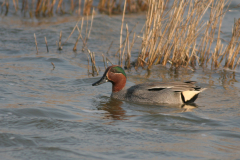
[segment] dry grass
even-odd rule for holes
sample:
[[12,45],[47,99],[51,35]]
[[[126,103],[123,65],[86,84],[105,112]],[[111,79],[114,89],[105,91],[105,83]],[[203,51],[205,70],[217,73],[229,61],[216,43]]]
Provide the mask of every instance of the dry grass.
[[[169,62],[172,66],[177,67],[181,66],[188,67],[190,64],[193,68],[197,65],[205,66],[211,64],[212,68],[216,68],[220,66],[222,61],[225,60],[225,66],[223,67],[235,68],[239,62],[239,58],[238,54],[240,50],[239,39],[240,35],[239,30],[239,21],[234,24],[231,40],[225,48],[221,41],[221,27],[223,18],[227,10],[228,0],[220,0],[216,1],[212,0],[199,1],[191,0],[175,0],[171,6],[167,7],[168,1],[148,0],[149,5],[145,27],[145,32],[143,33],[141,51],[139,55],[137,66],[146,66],[150,69],[153,64],[161,64],[164,66]],[[209,14],[209,20],[205,22],[201,19],[208,12]],[[215,41],[216,45],[213,45]],[[236,61],[237,56],[238,60]]]
[[36,48],[37,53],[35,54],[38,54],[38,48],[37,41],[35,33],[34,32],[34,36]]

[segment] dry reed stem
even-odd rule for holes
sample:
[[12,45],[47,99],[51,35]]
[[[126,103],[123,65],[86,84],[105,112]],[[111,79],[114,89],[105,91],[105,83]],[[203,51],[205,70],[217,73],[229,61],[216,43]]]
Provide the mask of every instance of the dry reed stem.
[[111,47],[113,43],[113,41],[112,41],[106,53],[108,56],[109,54],[109,52]]
[[47,51],[48,53],[49,51],[47,41],[47,39],[45,35],[45,40]]
[[6,10],[5,13],[5,17],[8,13],[9,9],[9,2],[6,0],[2,3],[1,7],[1,11],[2,9],[1,14],[3,11],[3,6],[5,5]]
[[86,34],[83,44],[82,50],[83,52],[85,47],[86,47],[88,39],[89,39],[91,32],[93,23],[94,15],[95,12],[93,8],[92,12],[91,21],[90,27],[88,31],[88,32],[87,34],[88,22],[88,15],[87,18],[87,23]]
[[125,56],[124,52],[125,53],[126,46],[128,42],[129,39],[128,26],[126,23],[126,39],[123,50],[121,58],[121,65],[122,65],[124,54]]
[[77,24],[76,26],[77,28],[79,33],[78,37],[74,46],[73,51],[74,51],[78,50],[76,49],[77,47],[78,42],[81,37],[82,41],[83,41],[82,35],[81,34],[83,26],[84,21],[84,17],[82,17],[81,29],[80,30]]
[[60,33],[58,45],[58,50],[62,50],[61,40],[62,36],[62,31],[60,31]]
[[[118,49],[115,55],[116,57],[117,55],[120,51],[121,50],[123,45],[125,44],[126,38],[125,39],[122,43],[121,48]],[[130,36],[131,34],[134,30],[136,27],[138,23],[139,22],[137,22],[132,29],[129,34]]]
[[[126,62],[125,64],[126,68],[130,68],[131,66],[131,51],[133,46],[135,42],[135,39],[136,33],[134,33],[130,48],[129,49],[129,44],[128,45],[128,50]],[[128,39],[128,44],[129,42],[129,41]]]
[[88,16],[87,14],[87,18],[86,22],[87,21],[85,34],[84,40],[82,37],[83,44],[82,49],[83,52],[84,50],[84,49],[86,45],[85,45],[87,37],[88,27]]
[[16,13],[18,9],[16,3],[16,2],[17,1],[13,0],[13,3],[15,10]]
[[103,61],[105,69],[106,70],[105,58],[103,54],[102,55]]
[[79,1],[78,5],[79,3],[78,8],[78,15],[82,14],[81,13],[81,0],[79,0]]
[[126,30],[127,34],[126,32],[127,36],[127,52],[125,58],[125,68],[130,68],[130,56],[128,55],[132,54],[130,52],[129,39],[128,25],[126,25]]
[[1,6],[1,15],[3,12],[3,6],[5,5],[5,1],[4,1]]
[[92,75],[94,76],[96,71],[97,75],[99,75],[99,73],[97,69],[95,60],[95,56],[94,52],[92,52],[88,49],[87,48],[90,58],[91,58],[92,68]]
[[37,53],[38,55],[38,48],[37,41],[35,33],[34,34],[35,42]]
[[121,55],[122,41],[122,35],[124,20],[126,8],[126,1],[128,0],[125,0],[124,5],[123,13],[122,20],[121,28],[120,33],[120,41],[119,54],[119,65],[123,66],[122,65]]
[[89,57],[87,57],[88,59],[88,74],[90,74],[89,67]]
[[73,12],[74,8],[74,2],[75,1],[71,0],[71,7],[70,11]]
[[79,19],[74,27],[72,31],[66,40],[62,45],[63,47],[69,39],[70,38],[77,27],[79,22],[81,18],[79,18]]
[[109,61],[110,62],[112,66],[114,64],[109,60],[110,59],[106,57],[107,66]]
[[77,49],[77,45],[80,38],[82,39],[82,36],[80,32],[73,48],[73,51],[76,51]]
[[55,69],[55,66],[53,62],[51,62],[51,63],[53,67],[52,71],[53,70]]

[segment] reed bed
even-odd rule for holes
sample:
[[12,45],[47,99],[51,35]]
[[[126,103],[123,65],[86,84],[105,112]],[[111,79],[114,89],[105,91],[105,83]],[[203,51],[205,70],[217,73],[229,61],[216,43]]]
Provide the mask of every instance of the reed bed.
[[[163,1],[153,0],[148,0],[148,5],[147,18],[142,39],[141,49],[136,66],[146,66],[149,68],[156,64],[160,64],[164,66],[169,63],[176,68],[180,66],[186,67],[190,66],[194,68],[198,65],[203,66],[211,65],[211,69],[220,67],[225,59],[225,63],[224,67],[235,69],[239,62],[240,42],[239,44],[240,31],[239,24],[240,20],[236,20],[233,27],[232,37],[226,46],[222,43],[221,34],[221,28],[224,16],[228,8],[229,0],[220,0],[216,1],[212,0],[199,1],[191,0],[174,0],[171,6],[168,7],[168,0]],[[209,16],[209,20],[205,22],[201,19],[206,15],[207,11]]]
[[[1,6],[1,14],[3,14],[3,12],[6,16],[9,12],[9,10],[14,10],[16,14],[17,12],[18,14],[20,10],[26,17],[27,13],[28,13],[30,17],[34,17],[34,16],[38,17],[42,16],[44,17],[48,16],[52,16],[55,14],[69,14],[86,15],[90,15],[92,11],[93,8],[98,8],[99,13],[104,13],[109,15],[116,14],[120,14],[123,12],[122,5],[123,1],[121,0],[99,0],[98,4],[93,5],[93,0],[4,0]],[[127,7],[126,12],[129,13],[134,13],[142,11],[145,11],[147,8],[147,3],[143,0],[128,0],[127,3]]]
[[[168,64],[175,68],[184,67],[194,69],[198,66],[206,67],[210,66],[212,70],[221,67],[236,69],[236,68],[240,62],[240,58],[239,54],[240,50],[240,19],[236,20],[233,25],[232,34],[229,42],[221,38],[221,29],[224,16],[228,10],[229,0],[220,0],[216,1],[212,0],[199,1],[191,0],[173,0],[171,4],[168,0],[163,1],[155,0],[148,0],[146,1],[148,8],[146,22],[143,28],[143,36],[137,36],[141,38],[142,42],[137,60],[131,62],[131,51],[137,37],[135,33],[133,33],[134,27],[130,30],[127,24],[124,23],[124,17],[127,10],[129,0],[125,0],[124,2],[122,22],[120,33],[120,43],[119,48],[116,54],[118,58],[118,64],[127,68],[136,67],[147,67],[149,70],[153,65],[160,64],[164,66]],[[61,31],[58,44],[58,49],[61,50],[64,45],[76,29],[78,30],[78,37],[72,51],[76,51],[78,42],[81,39],[83,43],[82,46],[82,51],[86,50],[88,53],[88,64],[91,60],[92,72],[88,71],[93,75],[98,75],[99,71],[96,66],[95,58],[95,54],[88,49],[87,44],[92,28],[94,16],[94,10],[91,10],[91,25],[88,24],[88,16],[86,16],[87,20],[85,35],[85,37],[82,36],[84,17],[81,18],[82,21],[80,29],[78,26],[79,20],[65,42],[61,45]],[[104,66],[108,65],[109,59],[102,54]],[[125,28],[126,34],[125,41],[122,36]],[[107,55],[112,45],[113,41],[108,48]],[[203,16],[205,20],[208,15],[208,20],[204,21]]]

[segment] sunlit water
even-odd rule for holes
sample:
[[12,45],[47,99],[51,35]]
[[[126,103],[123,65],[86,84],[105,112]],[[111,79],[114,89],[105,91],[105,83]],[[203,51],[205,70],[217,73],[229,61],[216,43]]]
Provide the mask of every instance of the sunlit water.
[[[117,63],[117,59],[113,59],[119,44],[119,36],[121,24],[121,16],[110,17],[102,15],[97,15],[94,20],[91,36],[88,42],[88,48],[96,53],[97,66],[101,69],[99,77],[94,77],[88,74],[88,53],[81,51],[82,45],[80,40],[77,52],[71,51],[78,36],[76,31],[64,46],[62,51],[58,51],[56,45],[61,29],[63,34],[62,43],[66,40],[79,18],[61,17],[57,19],[26,19],[15,16],[7,17],[1,17],[0,32],[0,152],[0,160],[31,159],[67,159],[182,159],[240,159],[240,153],[240,82],[239,67],[235,72],[222,69],[212,71],[207,68],[199,68],[194,71],[187,69],[181,69],[177,71],[172,71],[168,67],[154,66],[151,71],[141,70],[137,71],[133,70],[127,71],[128,81],[128,86],[147,81],[172,81],[179,80],[183,81],[190,80],[198,81],[198,85],[209,88],[199,95],[195,106],[175,106],[138,104],[110,99],[111,84],[107,83],[93,88],[91,84],[99,79],[104,71],[104,65],[102,61],[102,54],[106,55],[109,46],[113,40],[112,47],[108,56],[113,63]],[[230,36],[234,18],[239,18],[240,9],[235,9],[226,15],[223,24],[223,32]],[[139,34],[145,20],[144,14],[140,15],[127,15],[126,20],[131,30],[137,22],[139,22],[135,30]],[[133,57],[137,55],[141,40],[137,41],[133,50]],[[39,53],[37,55],[33,33],[37,35]],[[47,53],[44,41],[45,35],[51,52]],[[85,20],[83,35],[85,36],[86,21]],[[55,66],[54,70],[51,61]]]

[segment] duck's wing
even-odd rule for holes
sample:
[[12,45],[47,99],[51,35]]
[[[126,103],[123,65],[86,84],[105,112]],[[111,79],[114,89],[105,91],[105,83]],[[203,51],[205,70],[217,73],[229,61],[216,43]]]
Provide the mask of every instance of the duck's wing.
[[172,90],[177,92],[178,91],[180,92],[188,90],[195,90],[199,88],[200,88],[195,85],[196,82],[194,81],[180,82],[177,81],[173,82],[149,82],[141,84],[139,84],[132,87],[136,87],[138,89],[152,91],[160,91],[166,89],[172,89]]
[[156,91],[160,94],[166,93],[166,92],[170,93],[170,91],[172,92],[179,93],[179,95],[184,103],[193,101],[197,98],[198,94],[206,89],[207,88],[202,88],[195,85],[196,82],[195,81],[191,81],[181,82],[175,81],[177,82],[166,82],[168,83],[162,82],[150,82],[136,85],[132,87],[131,87],[130,91],[131,90],[134,92],[139,92],[143,91],[143,92],[151,94],[152,92]]

